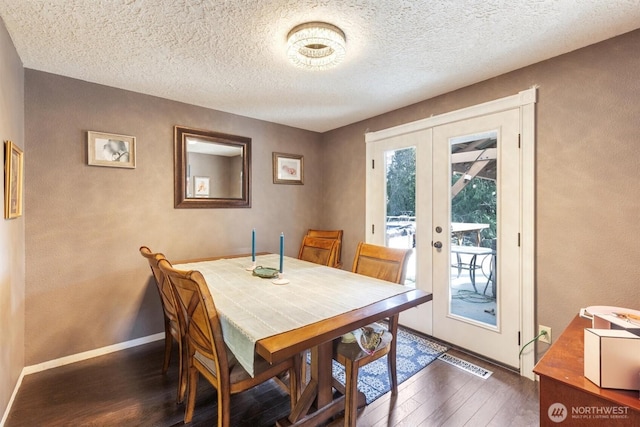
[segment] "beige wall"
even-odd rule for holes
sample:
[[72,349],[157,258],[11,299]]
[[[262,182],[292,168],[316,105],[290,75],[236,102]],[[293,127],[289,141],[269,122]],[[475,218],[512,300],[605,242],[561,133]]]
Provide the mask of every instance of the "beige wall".
[[[537,310],[538,322],[552,327],[557,337],[581,307],[597,304],[620,305],[640,309],[640,220],[640,186],[637,176],[640,163],[640,30],[420,103],[333,131],[323,135],[325,159],[324,227],[345,229],[344,261],[348,267],[358,240],[364,239],[365,203],[365,153],[364,132],[375,131],[514,94],[535,85],[540,85],[537,112],[536,194],[537,200]],[[541,343],[540,350],[546,350],[546,345]]]
[[[159,301],[138,247],[145,244],[175,260],[250,251],[250,229],[258,229],[258,251],[278,251],[278,234],[283,230],[287,237],[286,253],[295,256],[302,236],[308,227],[318,226],[322,196],[322,172],[320,136],[314,133],[31,70],[26,70],[26,138],[31,143],[27,160],[26,197],[29,213],[26,223],[27,264],[26,291],[26,365],[33,364],[159,332],[163,328]],[[252,138],[252,209],[173,209],[173,125],[184,125]],[[137,168],[133,170],[86,166],[86,134],[87,129],[137,136]],[[305,186],[293,186],[272,184],[272,151],[305,155]]]
[[[25,252],[24,217],[8,220],[0,219],[0,395],[0,420],[2,418],[24,363]],[[0,157],[4,162],[4,140],[11,140],[24,150],[24,69],[1,19],[0,20],[0,139],[3,143]],[[0,205],[4,205],[4,184],[0,190],[3,196]],[[30,154],[25,150],[26,156]],[[4,182],[3,176],[0,181]]]

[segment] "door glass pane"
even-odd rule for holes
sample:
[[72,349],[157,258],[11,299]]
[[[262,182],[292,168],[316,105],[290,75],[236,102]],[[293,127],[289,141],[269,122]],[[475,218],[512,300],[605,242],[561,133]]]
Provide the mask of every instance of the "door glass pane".
[[[385,151],[386,201],[386,246],[396,248],[415,248],[416,244],[415,186],[416,182],[416,147],[410,147],[396,150]],[[416,254],[414,249],[407,263],[406,278],[405,285],[415,287],[416,277]]]
[[450,305],[449,310],[450,314],[487,325],[496,326],[497,312],[497,285],[496,268],[498,260],[497,247],[497,201],[498,193],[497,131],[450,139],[451,149],[451,247]]

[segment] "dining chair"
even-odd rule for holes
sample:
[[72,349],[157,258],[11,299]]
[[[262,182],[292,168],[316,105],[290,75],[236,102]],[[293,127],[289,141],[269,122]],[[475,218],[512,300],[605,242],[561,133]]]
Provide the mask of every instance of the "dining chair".
[[191,422],[194,412],[197,386],[200,375],[204,376],[217,390],[218,413],[217,422],[218,427],[226,427],[230,425],[231,418],[230,405],[231,395],[243,392],[286,372],[289,374],[289,389],[291,408],[294,408],[300,393],[299,373],[300,367],[300,359],[299,355],[274,365],[256,355],[255,377],[253,377],[240,365],[224,342],[220,319],[208,287],[203,275],[197,271],[182,271],[174,269],[168,261],[162,259],[159,263],[160,269],[166,276],[172,287],[180,306],[179,315],[187,327],[186,341],[188,357],[189,375],[187,401],[184,419],[185,424]]
[[[298,259],[326,266],[339,268],[337,255],[340,248],[340,241],[335,237],[334,232],[327,232],[323,234],[317,230],[309,230],[308,234],[304,236],[299,252]],[[301,356],[302,358],[301,381],[306,382],[307,376],[307,357],[308,351],[304,351]],[[320,236],[318,237],[309,235],[310,232]],[[340,229],[340,237],[342,232]],[[328,237],[321,237],[326,235]]]
[[[397,381],[396,361],[397,347],[396,341],[399,315],[394,315],[388,319],[388,327],[382,336],[379,344],[372,354],[368,354],[361,350],[357,343],[343,343],[341,339],[334,341],[334,359],[344,365],[346,378],[344,390],[345,398],[345,426],[355,426],[356,422],[358,406],[357,395],[358,372],[360,368],[386,355],[388,356],[388,369],[392,395],[396,395],[398,386]],[[361,242],[357,248],[351,272],[403,285],[405,278],[407,261],[413,249],[397,249],[368,244]],[[371,326],[375,329],[383,329],[377,324]]]
[[306,235],[303,239],[299,252],[298,259],[303,260],[322,265],[333,267],[337,266],[337,254],[339,246],[339,240],[313,237]]
[[333,239],[338,241],[339,245],[337,250],[336,261],[336,268],[342,268],[341,252],[342,248],[343,238],[343,230],[325,230],[309,229],[307,232],[307,236],[319,238],[329,239]]
[[178,391],[177,402],[181,403],[184,399],[187,386],[186,367],[186,346],[184,346],[184,341],[185,329],[180,325],[177,308],[178,306],[173,292],[169,283],[166,279],[164,274],[160,270],[158,266],[159,261],[165,259],[164,255],[160,253],[153,253],[147,246],[143,246],[139,249],[142,256],[146,258],[150,266],[159,295],[164,315],[165,341],[165,351],[162,372],[164,375],[169,368],[174,338],[178,345],[179,362],[178,379]]

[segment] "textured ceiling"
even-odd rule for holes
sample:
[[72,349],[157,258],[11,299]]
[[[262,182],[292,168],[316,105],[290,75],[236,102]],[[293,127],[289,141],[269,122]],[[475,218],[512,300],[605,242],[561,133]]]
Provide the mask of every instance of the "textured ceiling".
[[[0,0],[0,13],[26,67],[316,131],[325,131],[423,100],[618,35],[640,27],[640,0],[289,0]],[[286,35],[296,24],[320,20],[339,26],[347,36],[347,55],[344,62],[332,70],[320,72],[307,71],[291,66],[286,56]]]

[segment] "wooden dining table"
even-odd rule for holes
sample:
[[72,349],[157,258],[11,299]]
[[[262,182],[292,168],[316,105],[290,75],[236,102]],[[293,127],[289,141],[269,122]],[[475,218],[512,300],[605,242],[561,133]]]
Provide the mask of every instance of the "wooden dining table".
[[[332,370],[333,341],[348,332],[394,315],[432,300],[432,295],[421,290],[378,280],[349,272],[285,257],[284,276],[290,284],[277,285],[266,279],[257,278],[244,268],[252,263],[249,257],[226,257],[191,261],[176,265],[176,268],[200,271],[205,278],[220,315],[225,342],[251,374],[251,357],[260,357],[274,364],[311,349],[311,378],[303,390],[298,403],[287,417],[279,420],[278,426],[316,426],[344,411],[344,395],[334,398]],[[278,255],[262,255],[257,257],[257,264],[272,267],[278,265]],[[364,404],[364,395],[360,395],[359,403]],[[253,346],[251,354],[249,345]]]

